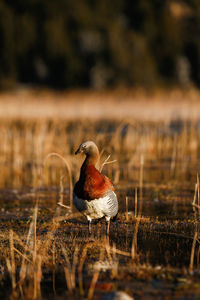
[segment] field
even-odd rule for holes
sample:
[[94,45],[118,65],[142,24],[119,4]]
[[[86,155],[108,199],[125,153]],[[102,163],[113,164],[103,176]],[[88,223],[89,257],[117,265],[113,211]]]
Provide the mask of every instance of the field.
[[[200,194],[199,190],[200,146],[200,104],[198,91],[159,91],[155,92],[131,91],[89,92],[84,91],[63,93],[19,90],[18,92],[2,94],[0,98],[0,221],[0,298],[5,299],[114,299],[115,292],[122,291],[136,299],[200,299],[200,232]],[[92,225],[92,236],[88,236],[86,219],[78,213],[72,205],[72,188],[79,176],[79,171],[83,157],[75,156],[74,152],[82,141],[94,140],[101,152],[100,166],[105,174],[111,178],[115,186],[119,202],[119,213],[116,222],[111,223],[109,240],[105,235],[105,220]]]

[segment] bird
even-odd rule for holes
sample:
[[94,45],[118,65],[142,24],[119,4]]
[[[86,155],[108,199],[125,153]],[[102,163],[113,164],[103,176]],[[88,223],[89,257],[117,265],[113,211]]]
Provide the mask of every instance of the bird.
[[112,292],[105,294],[105,297],[104,295],[103,300],[134,300],[134,298],[133,298],[126,293],[122,291],[115,291],[117,292]]
[[97,169],[97,165],[99,160],[99,151],[97,145],[92,141],[86,141],[79,146],[75,153],[76,155],[82,152],[86,156],[80,170],[80,174],[79,179],[76,183],[74,187],[73,194],[73,202],[75,206],[81,213],[87,217],[88,223],[88,231],[91,235],[91,224],[92,220],[96,220],[105,217],[106,221],[106,235],[109,236],[110,223],[110,219],[116,217],[118,213],[118,202],[116,194],[113,185],[111,181],[108,177],[104,175]]

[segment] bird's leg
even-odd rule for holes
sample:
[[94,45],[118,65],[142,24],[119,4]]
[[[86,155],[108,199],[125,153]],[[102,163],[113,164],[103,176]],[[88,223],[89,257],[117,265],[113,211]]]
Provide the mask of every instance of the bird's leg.
[[91,230],[91,225],[92,219],[91,218],[87,216],[88,224],[88,232],[90,236],[91,234],[92,231]]
[[107,224],[106,229],[106,235],[109,236],[110,222],[110,217],[108,220],[106,217],[106,226]]
[[91,234],[91,220],[88,220],[88,232],[90,236]]

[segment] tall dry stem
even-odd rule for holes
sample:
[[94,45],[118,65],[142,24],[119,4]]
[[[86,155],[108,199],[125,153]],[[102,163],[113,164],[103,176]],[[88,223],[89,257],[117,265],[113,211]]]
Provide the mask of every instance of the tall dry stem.
[[176,165],[177,149],[177,135],[175,135],[173,146],[173,150],[171,162],[170,169],[171,174],[174,174],[175,172]]
[[197,183],[195,184],[195,188],[193,201],[192,203],[193,209],[196,215],[196,209],[198,209],[199,216],[200,214],[200,193],[199,189],[200,191],[199,184],[199,176],[197,172]]
[[[139,208],[139,212],[137,218],[134,231],[132,242],[131,255],[132,259],[135,263],[137,251],[137,238],[139,226],[141,219],[142,208],[143,198],[143,175],[144,161],[144,157],[142,153],[140,160],[140,176],[139,180],[140,194]],[[137,196],[135,197],[137,200]],[[136,193],[137,194],[137,190]]]
[[64,255],[66,263],[66,266],[64,266],[65,277],[68,290],[69,290],[70,294],[73,294],[72,277],[71,279],[71,266],[70,264],[68,255],[66,250],[63,246],[62,248],[62,251]]
[[67,286],[69,290],[70,293],[72,294],[75,289],[76,281],[75,275],[76,269],[76,267],[78,263],[78,255],[79,249],[76,245],[73,257],[72,266],[70,263],[69,257],[67,252],[65,248],[63,247],[62,246],[62,251],[64,255],[66,264],[66,266],[64,266],[64,269]]
[[82,296],[84,295],[83,280],[83,268],[87,254],[88,248],[93,247],[94,244],[92,243],[87,243],[84,247],[82,251],[82,256],[81,254],[80,259],[78,267],[78,278],[80,294]]
[[144,170],[143,172],[144,168],[144,155],[142,154],[140,158],[140,177],[139,181],[140,193],[139,211],[139,215],[141,216],[142,209],[143,195],[143,176]]
[[126,196],[126,221],[127,223],[129,219],[128,214],[128,196]]
[[138,202],[137,190],[137,186],[135,189],[135,219],[137,216]]
[[52,278],[53,276],[52,280],[53,288],[54,295],[56,295],[55,280],[55,269],[56,265],[55,260],[55,242],[53,242],[52,249],[52,257],[53,271],[53,275]]
[[[33,244],[31,238],[32,234],[33,236],[34,228],[34,216],[33,219],[31,223],[30,224],[28,234],[26,239],[26,243],[27,244],[23,245],[24,249],[24,255],[26,255],[27,252],[31,252],[33,255],[33,249],[31,243]],[[25,256],[23,256],[22,258],[22,262],[19,275],[20,281],[20,283],[23,283],[25,279],[27,270],[27,266]],[[19,237],[18,240],[19,241],[20,241]]]
[[[87,299],[90,300],[93,298],[94,290],[95,290],[95,286],[99,276],[100,272],[100,267],[93,275],[90,286],[88,293],[88,295]],[[99,261],[101,263],[104,257],[105,253],[105,248],[100,248],[100,252]]]
[[72,213],[73,209],[73,192],[72,175],[71,168],[69,164],[65,158],[61,155],[57,153],[54,152],[50,153],[46,156],[46,157],[44,161],[44,167],[48,159],[49,158],[54,156],[60,158],[64,163],[68,172],[70,189],[70,208]]
[[197,231],[195,231],[192,245],[190,259],[189,271],[191,272],[193,271],[194,263],[194,259],[195,251],[196,243],[198,235],[197,236]]
[[64,191],[64,187],[63,182],[64,176],[61,176],[60,179],[60,184],[59,199],[59,203],[63,204],[63,199]]
[[102,164],[99,170],[101,172],[102,172],[104,165],[113,163],[117,161],[118,160],[115,160],[109,161],[111,155],[108,155],[108,156]]
[[34,271],[34,284],[33,295],[33,299],[36,299],[38,295],[40,292],[40,282],[41,278],[40,274],[41,264],[41,256],[37,256],[37,221],[38,207],[36,204],[34,211],[33,219],[34,225],[34,242],[33,259],[33,265],[35,266]]
[[10,250],[10,259],[6,259],[7,266],[10,276],[12,284],[12,289],[15,290],[16,286],[16,271],[15,264],[14,249],[13,234],[13,230],[11,229],[9,233]]
[[199,182],[199,175],[197,172],[197,200],[198,198],[197,204],[199,207],[200,209],[200,195]]

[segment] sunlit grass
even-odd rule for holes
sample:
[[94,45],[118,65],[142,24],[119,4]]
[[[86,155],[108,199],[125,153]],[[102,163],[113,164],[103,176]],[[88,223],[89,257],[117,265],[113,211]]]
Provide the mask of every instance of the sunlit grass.
[[[57,278],[61,279],[67,295],[72,297],[92,299],[98,291],[97,286],[104,282],[103,291],[115,290],[114,281],[118,287],[128,273],[131,280],[151,280],[155,278],[174,281],[177,276],[190,276],[200,264],[199,248],[199,179],[198,175],[200,148],[200,129],[195,116],[175,120],[172,116],[174,107],[170,101],[167,118],[162,120],[149,117],[145,104],[147,100],[142,96],[140,103],[132,103],[131,110],[136,106],[141,115],[136,119],[111,117],[102,119],[97,117],[89,119],[66,119],[64,112],[60,119],[52,114],[52,99],[46,117],[43,109],[35,116],[29,118],[30,110],[23,116],[18,113],[0,121],[0,165],[1,169],[0,188],[5,192],[1,196],[3,206],[1,211],[3,224],[0,230],[1,253],[0,262],[6,276],[0,275],[4,280],[9,273],[11,298],[15,299],[20,297],[38,299],[42,294],[42,287],[46,281],[50,282],[51,294],[56,295],[59,284]],[[99,147],[101,154],[100,169],[111,178],[117,190],[120,208],[117,224],[111,224],[111,233],[110,240],[106,239],[104,222],[93,226],[94,238],[88,237],[84,218],[78,212],[72,211],[72,188],[79,175],[80,166],[83,158],[74,156],[74,151],[81,142],[93,139]],[[147,208],[151,208],[150,200],[167,205],[174,209],[181,203],[194,208],[194,215],[189,215],[184,220],[170,216],[173,211],[167,212],[165,216],[147,214]],[[10,188],[12,192],[8,203],[3,199]],[[142,115],[138,105],[143,105],[146,115]],[[84,93],[85,109],[89,109],[89,104]],[[107,95],[114,106],[114,94]],[[64,99],[61,99],[60,110],[64,109]],[[26,188],[29,192],[23,194],[19,191]],[[24,199],[29,199],[28,204],[24,204]],[[197,97],[194,91],[193,98]],[[47,195],[52,198],[47,200]]]

